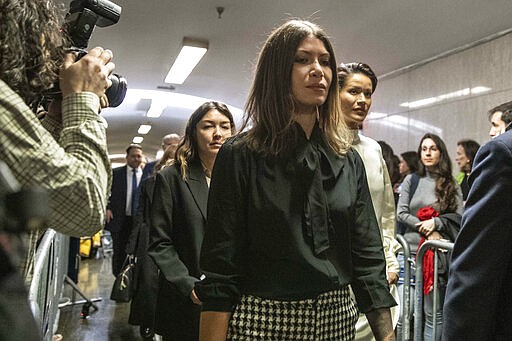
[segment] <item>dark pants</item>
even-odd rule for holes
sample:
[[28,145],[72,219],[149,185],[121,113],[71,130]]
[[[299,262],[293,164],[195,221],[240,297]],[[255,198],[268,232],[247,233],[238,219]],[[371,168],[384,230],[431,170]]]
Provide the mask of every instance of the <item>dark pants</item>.
[[124,262],[126,258],[126,254],[125,249],[128,242],[129,237],[131,233],[133,225],[133,221],[131,216],[126,216],[122,225],[120,231],[115,232],[111,231],[112,238],[113,242],[112,270],[113,275],[116,276],[121,272]]
[[197,341],[199,336],[199,327],[201,308],[199,305],[194,304],[188,296],[184,296],[172,283],[166,281],[161,274],[160,285],[156,309],[155,322],[155,332],[162,335],[164,341]]

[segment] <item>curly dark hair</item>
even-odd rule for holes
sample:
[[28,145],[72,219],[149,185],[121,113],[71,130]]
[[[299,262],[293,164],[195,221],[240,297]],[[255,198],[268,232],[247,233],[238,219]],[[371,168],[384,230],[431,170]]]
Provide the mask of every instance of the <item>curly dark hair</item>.
[[53,1],[43,0],[0,0],[0,60],[0,78],[6,83],[28,103],[32,102],[41,92],[51,87],[58,79],[58,72],[63,59],[64,50],[62,46],[67,46],[68,39],[60,32],[60,22],[63,6],[55,5]]
[[[455,212],[457,208],[457,185],[452,174],[452,164],[445,144],[439,136],[431,133],[427,133],[422,138],[419,145],[417,153],[420,160],[421,160],[421,154],[422,144],[425,139],[432,139],[440,153],[439,161],[434,170],[430,170],[430,172],[436,175],[436,188],[435,188],[439,212],[442,213],[451,212]],[[417,173],[421,176],[426,176],[426,168],[422,162],[420,162],[420,166]]]

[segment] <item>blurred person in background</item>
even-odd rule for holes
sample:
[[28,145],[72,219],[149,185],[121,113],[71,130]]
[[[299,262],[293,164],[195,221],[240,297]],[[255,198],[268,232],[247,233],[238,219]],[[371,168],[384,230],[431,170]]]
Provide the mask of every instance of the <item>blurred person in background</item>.
[[[394,188],[395,197],[400,195],[401,190],[402,186],[402,183],[407,175],[414,173],[416,173],[420,165],[420,161],[418,155],[416,151],[407,151],[400,154],[399,173],[400,171],[400,180]],[[398,221],[397,222],[397,234],[403,235],[406,230],[406,225]],[[398,203],[398,201],[395,202]]]
[[470,189],[468,179],[472,169],[472,165],[477,152],[480,146],[476,141],[468,139],[464,139],[457,142],[456,159],[455,159],[460,171],[455,178],[457,182],[460,186],[462,191],[463,200],[465,203]]
[[127,255],[125,249],[134,224],[134,220],[138,206],[140,184],[143,172],[141,166],[143,159],[143,151],[141,146],[137,144],[130,144],[126,149],[126,165],[113,169],[113,180],[111,194],[108,202],[105,229],[111,231],[113,243],[112,268],[112,274],[115,276],[120,273]]
[[407,151],[400,154],[400,159],[399,167],[400,177],[401,175],[400,185],[408,174],[414,173],[418,170],[420,165],[420,161],[418,155],[416,151]]
[[508,102],[505,102],[493,108],[488,111],[488,117],[491,127],[489,133],[490,137],[494,138],[505,132],[507,127],[512,121],[512,101]]
[[[401,178],[399,169],[399,165],[400,161],[397,155],[395,155],[393,150],[391,146],[384,141],[380,140],[376,142],[378,142],[382,150],[382,154],[387,166],[392,186],[393,189],[397,188],[399,184]],[[395,203],[395,206],[398,201],[398,194],[394,191],[393,191]]]
[[[165,135],[162,139],[161,147],[162,153],[166,152],[168,147],[171,146],[171,148],[169,151],[172,160],[174,158],[174,154],[181,139],[180,135],[173,133]],[[159,163],[159,158],[146,164],[143,169],[143,178],[153,175],[154,170],[155,166]]]

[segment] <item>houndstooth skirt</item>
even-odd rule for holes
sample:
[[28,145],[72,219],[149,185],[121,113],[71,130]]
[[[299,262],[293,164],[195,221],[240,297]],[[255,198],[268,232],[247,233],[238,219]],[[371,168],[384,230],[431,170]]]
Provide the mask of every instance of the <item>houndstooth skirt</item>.
[[355,336],[355,326],[358,316],[358,312],[350,295],[348,287],[341,289],[324,293],[315,298],[295,301],[282,301],[262,298],[249,295],[243,295],[241,301],[237,306],[230,320],[229,324],[227,340],[239,341],[260,340],[290,341],[305,340],[311,341],[344,340],[353,340]]

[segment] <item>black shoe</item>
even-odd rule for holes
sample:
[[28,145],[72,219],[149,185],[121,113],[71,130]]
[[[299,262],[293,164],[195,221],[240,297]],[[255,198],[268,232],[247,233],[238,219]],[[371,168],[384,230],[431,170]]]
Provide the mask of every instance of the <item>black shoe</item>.
[[140,334],[144,341],[145,340],[152,340],[154,336],[154,330],[151,328],[144,326],[140,326]]

